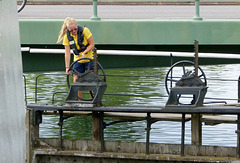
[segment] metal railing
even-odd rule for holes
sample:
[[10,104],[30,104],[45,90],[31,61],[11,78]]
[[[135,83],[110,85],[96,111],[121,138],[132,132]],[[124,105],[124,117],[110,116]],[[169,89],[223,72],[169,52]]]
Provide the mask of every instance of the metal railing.
[[[97,0],[93,0],[93,17],[92,15],[91,20],[100,20],[99,16],[98,18],[97,5]],[[199,4],[199,0],[195,0],[195,16],[192,18],[195,20],[202,20],[201,16],[200,18]]]
[[[65,74],[54,74],[48,73],[46,74],[41,74],[36,77],[35,82],[35,103],[37,103],[38,98],[37,93],[38,95],[38,78],[42,76],[48,76],[52,75],[57,76],[68,76]],[[53,98],[55,95],[57,92],[53,94]],[[54,102],[54,97],[53,99]]]
[[[28,105],[28,109],[32,110],[36,116],[32,118],[35,119],[34,125],[41,123],[40,119],[42,115],[42,111],[50,111],[59,112],[59,141],[58,148],[63,150],[63,129],[64,115],[64,111],[86,111],[93,112],[93,114],[98,114],[99,121],[100,123],[98,127],[100,130],[100,151],[105,152],[104,130],[106,127],[104,120],[104,113],[109,112],[133,113],[147,113],[147,116],[145,118],[147,123],[146,132],[146,155],[150,155],[150,134],[151,126],[154,122],[151,116],[152,113],[160,113],[164,114],[169,113],[180,114],[182,115],[181,120],[181,146],[180,155],[183,156],[185,155],[185,124],[188,120],[186,118],[186,114],[224,114],[237,115],[237,130],[236,130],[238,141],[240,137],[240,111],[238,107],[234,106],[227,106],[224,108],[219,108],[219,106],[213,107],[209,107],[187,108],[166,108],[168,109],[160,108],[153,108],[145,107],[147,108],[133,107],[106,107],[102,108],[96,107],[92,108],[86,107],[81,108],[64,106],[60,106],[52,105],[53,106],[45,105],[46,106],[40,105]],[[236,153],[236,157],[240,157],[240,141],[237,142]]]
[[[214,103],[228,103],[225,101],[233,101],[240,102],[240,77],[237,79],[221,79],[207,78],[207,80],[215,81],[228,82],[237,82],[238,84],[238,89],[236,92],[238,96],[238,98],[231,98],[213,97],[205,97],[205,99],[212,100],[216,100],[218,101],[213,101],[205,103],[205,104]],[[163,97],[167,98],[168,96],[169,95],[165,95],[147,94],[140,94],[128,93],[130,94],[124,93],[104,93],[104,96],[120,96],[139,97]],[[49,73],[45,73],[43,74],[37,75],[35,79],[35,86],[34,99],[35,103],[38,103],[38,92],[39,78],[45,76],[68,76],[65,74],[59,74]],[[106,77],[120,77],[133,78],[131,77],[137,78],[141,77],[148,78],[160,78],[164,79],[165,77],[166,76],[150,75],[126,75],[108,74],[110,75],[106,75]],[[52,103],[50,104],[54,104],[55,102],[55,96],[58,94],[66,94],[69,92],[63,91],[57,91],[52,94]],[[27,105],[27,90],[26,77],[24,74],[23,78],[24,76],[25,99]],[[186,96],[182,98],[192,98]],[[45,95],[49,93],[47,92],[46,92]],[[178,80],[181,78],[177,78]]]
[[200,20],[204,19],[200,16],[200,12],[199,7],[201,4],[206,5],[220,5],[218,4],[225,5],[238,5],[240,4],[237,0],[233,1],[229,2],[230,1],[217,1],[211,2],[203,0],[194,0],[190,1],[182,0],[174,0],[170,1],[170,2],[165,0],[159,1],[145,1],[141,0],[133,1],[117,1],[110,0],[112,1],[104,0],[93,0],[77,1],[73,0],[68,2],[61,0],[54,0],[50,1],[42,0],[35,1],[33,0],[27,3],[27,1],[28,0],[21,0],[23,1],[18,1],[18,4],[21,4],[19,8],[18,7],[18,12],[21,12],[25,6],[27,4],[64,4],[64,5],[69,3],[70,4],[76,4],[93,5],[93,15],[89,18],[92,20],[100,20],[100,18],[98,15],[98,5],[124,5],[195,5],[195,15],[193,16],[193,20]]
[[[240,112],[238,107],[226,106],[226,108],[216,108],[218,107],[213,108],[206,106],[206,108],[202,107],[198,108],[170,108],[162,110],[164,108],[138,107],[110,107],[106,106],[102,108],[95,107],[91,108],[81,108],[64,106],[50,105],[31,105],[31,104],[26,106],[29,109],[33,109],[34,112],[41,112],[44,110],[59,112],[59,134],[60,150],[62,147],[63,143],[63,132],[62,130],[64,118],[64,111],[91,111],[99,114],[100,122],[100,136],[101,152],[104,152],[105,150],[104,129],[111,124],[124,122],[126,121],[122,121],[114,122],[107,124],[104,121],[104,112],[119,112],[142,113],[147,113],[145,119],[147,123],[146,130],[146,154],[149,155],[150,153],[150,134],[151,126],[154,122],[151,116],[152,113],[177,113],[182,115],[181,120],[181,148],[180,153],[183,157],[185,154],[185,123],[187,122],[186,115],[187,114],[230,114],[234,115],[234,114],[238,116],[237,124],[237,129],[236,131],[238,139],[240,138],[240,127],[239,123],[240,119]],[[137,77],[137,78],[141,77],[148,78],[148,77],[155,78],[164,78],[164,76],[144,75],[106,75],[112,77]],[[38,81],[39,77],[53,75],[61,75],[65,76],[65,74],[51,74],[41,74],[36,77],[35,82],[35,103],[39,102],[37,99],[38,94],[37,90],[38,86]],[[207,79],[210,80],[214,80],[226,82],[230,81],[233,82],[238,82],[238,95],[239,95],[240,81],[240,77],[238,80],[228,79]],[[157,96],[155,95],[145,95],[123,94],[105,94],[105,95],[128,96]],[[230,100],[239,101],[239,97],[237,99],[221,98],[207,98],[205,99],[224,100]],[[237,156],[240,157],[240,140],[237,143]],[[39,113],[40,117],[36,117],[36,123],[41,123],[41,119],[42,113]],[[54,96],[59,93],[67,93],[65,92],[55,92],[52,97],[54,102]],[[168,97],[167,95],[163,97]]]

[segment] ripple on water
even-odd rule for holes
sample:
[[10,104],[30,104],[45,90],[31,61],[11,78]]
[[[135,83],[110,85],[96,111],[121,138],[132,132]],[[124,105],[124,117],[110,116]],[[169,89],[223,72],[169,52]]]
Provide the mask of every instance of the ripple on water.
[[[105,70],[106,74],[129,75],[158,75],[163,77],[107,77],[108,87],[105,93],[124,94],[151,95],[157,95],[155,96],[112,96],[106,95],[103,99],[103,105],[120,106],[164,106],[167,100],[167,94],[165,89],[164,78],[168,68],[160,67],[155,68],[145,68],[123,69],[119,69]],[[237,80],[239,76],[240,64],[235,64],[233,65],[215,65],[201,66],[208,79],[208,91],[206,97],[236,99],[237,97]],[[138,121],[132,122],[118,123],[107,127],[104,132],[105,140],[112,140],[131,141],[144,142],[146,138],[146,121]],[[220,124],[212,126],[206,125],[203,124],[202,134],[203,133],[202,139],[203,145],[211,145],[236,146],[237,139],[235,131],[237,126],[233,124]],[[181,138],[181,122],[170,122],[162,121],[152,124],[150,142],[180,144]],[[50,77],[48,76],[42,76],[38,82],[38,102],[52,104],[52,94],[57,91],[67,92],[68,90],[66,82],[66,77],[59,75],[64,73],[62,72],[56,72],[59,76]],[[64,121],[63,129],[65,138],[78,138],[91,139],[91,117],[74,117]],[[40,127],[40,137],[58,137],[58,117],[52,116],[44,116],[43,121]],[[25,74],[27,81],[27,95],[28,103],[34,103],[35,99],[35,78],[40,73],[29,73]],[[191,144],[191,131],[190,122],[186,122],[186,131],[185,144]],[[63,104],[67,93],[60,93],[55,95],[55,102],[58,104]],[[219,101],[214,99],[206,99],[205,102],[214,102]],[[232,79],[236,81],[221,81],[218,79]],[[236,102],[236,100],[224,100],[229,103]],[[107,117],[106,122],[111,122],[114,120]]]

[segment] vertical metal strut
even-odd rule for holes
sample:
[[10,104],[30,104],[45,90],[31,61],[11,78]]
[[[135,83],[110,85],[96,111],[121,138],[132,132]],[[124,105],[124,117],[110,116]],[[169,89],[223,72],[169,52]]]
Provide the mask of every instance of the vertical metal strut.
[[59,149],[62,149],[63,145],[62,147],[63,143],[62,133],[63,119],[64,121],[63,116],[63,111],[61,111],[63,110],[59,111],[59,124],[58,122],[59,128],[59,144],[58,145]]
[[199,46],[198,48],[199,44],[198,46],[198,41],[195,40],[194,46],[195,54],[195,62],[194,60],[195,66],[195,77],[198,77],[198,69],[199,65],[198,58]]
[[183,112],[182,117],[182,130],[181,134],[182,132],[181,137],[181,156],[184,156],[184,152],[185,140],[185,115]]
[[104,152],[105,148],[104,143],[104,112],[100,112],[100,136],[101,148],[101,152]]
[[237,152],[236,150],[237,154],[237,157],[240,157],[240,114],[238,114],[237,117],[237,130],[235,131],[237,134]]
[[146,153],[147,155],[150,154],[149,147],[150,137],[151,123],[151,115],[150,114],[152,113],[147,113],[147,121],[146,136]]

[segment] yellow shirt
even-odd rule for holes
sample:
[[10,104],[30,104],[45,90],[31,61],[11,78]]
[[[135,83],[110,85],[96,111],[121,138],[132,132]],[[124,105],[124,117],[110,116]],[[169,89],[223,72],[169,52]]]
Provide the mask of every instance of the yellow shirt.
[[[87,41],[92,35],[92,34],[88,28],[84,27],[83,28],[84,39],[82,43],[86,46],[88,43],[88,41]],[[74,41],[76,44],[77,49],[80,49],[80,47],[77,40],[78,40],[78,36],[76,35],[77,36],[72,35],[71,31],[70,34],[74,39]],[[63,45],[65,45],[70,46],[69,39],[68,41],[67,35],[66,33],[63,39]],[[78,53],[80,54],[74,54],[74,61],[78,60],[78,59],[82,58],[82,52]],[[93,59],[93,51],[91,51],[93,50],[89,51],[86,55],[87,58],[89,58]],[[90,60],[80,60],[82,61],[78,61],[81,63],[87,62]]]

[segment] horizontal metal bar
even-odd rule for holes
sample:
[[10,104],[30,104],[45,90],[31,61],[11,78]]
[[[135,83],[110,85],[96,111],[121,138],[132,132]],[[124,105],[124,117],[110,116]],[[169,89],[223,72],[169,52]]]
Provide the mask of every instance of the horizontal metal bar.
[[161,78],[165,78],[165,76],[151,75],[115,75],[109,74],[107,75],[106,73],[106,76],[117,77],[150,77]]
[[[173,6],[180,5],[189,5],[193,6],[194,4],[194,2],[189,0],[190,1],[160,1],[160,2],[155,0],[145,1],[132,1],[134,0],[126,1],[117,1],[111,0],[113,1],[98,1],[98,5],[149,5],[147,6],[152,5],[154,6],[159,5],[175,5]],[[93,2],[91,0],[87,1],[77,1],[72,0],[68,1],[27,1],[27,5],[92,5]],[[234,1],[225,2],[219,1],[200,1],[200,5],[206,5],[210,6],[221,5],[240,5],[240,2]]]
[[[136,51],[118,50],[98,50],[97,53],[99,55],[114,55],[139,56],[156,56],[161,57],[159,56],[166,57],[171,57],[169,56],[176,57],[194,57],[194,53],[188,52],[181,52],[155,51]],[[38,48],[22,47],[21,50],[24,51],[29,51],[29,53],[47,53],[60,54],[64,54],[66,50],[62,49],[42,49]],[[199,53],[199,58],[221,58],[236,59],[240,59],[240,55],[238,54],[233,54],[207,53]]]
[[[122,94],[120,93],[116,94],[110,93],[106,93],[103,95],[108,95],[123,96],[129,96],[142,97],[146,97],[144,96],[151,97],[170,97],[167,95],[161,95],[145,94]],[[240,100],[240,99],[230,98],[217,98],[205,97],[204,99],[219,100],[231,100],[235,101]],[[193,98],[190,96],[182,96],[184,97],[180,97],[183,98]],[[220,103],[218,102],[212,102],[215,103]]]
[[[125,75],[111,74],[106,74],[106,76],[115,77],[150,77],[161,78],[165,78],[166,76],[151,75]],[[221,79],[211,78],[207,78],[207,80],[211,80],[222,81],[235,81],[233,82],[237,81],[240,81],[240,80],[236,79]],[[171,77],[175,79],[179,79],[182,77]]]

